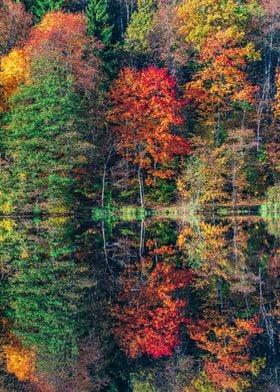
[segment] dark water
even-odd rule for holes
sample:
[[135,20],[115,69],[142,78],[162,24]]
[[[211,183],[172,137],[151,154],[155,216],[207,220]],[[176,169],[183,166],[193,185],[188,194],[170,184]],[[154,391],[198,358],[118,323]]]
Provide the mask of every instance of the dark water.
[[5,219],[0,220],[1,298],[1,391],[85,392],[90,391],[178,392],[197,391],[279,391],[279,324],[280,220],[263,220],[256,216],[226,217],[209,216],[192,219],[192,223],[162,219],[147,219],[143,221],[110,222],[58,217],[43,220]]

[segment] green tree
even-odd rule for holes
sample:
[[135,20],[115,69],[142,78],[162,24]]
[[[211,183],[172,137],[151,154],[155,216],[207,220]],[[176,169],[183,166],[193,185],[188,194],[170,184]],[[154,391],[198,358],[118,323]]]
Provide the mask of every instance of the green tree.
[[86,9],[87,22],[88,26],[88,34],[100,39],[104,44],[106,47],[111,43],[112,35],[113,25],[110,24],[110,19],[108,11],[108,5],[106,0],[89,0],[88,5]]
[[154,0],[137,0],[137,10],[132,13],[131,19],[126,31],[125,42],[125,47],[126,49],[136,53],[146,53],[149,49],[149,35],[151,34],[153,27],[152,23],[156,8]]
[[39,20],[48,12],[57,10],[61,9],[62,6],[65,2],[65,0],[27,0],[23,1],[26,6],[26,8],[32,12],[36,18],[38,20]]
[[81,104],[80,97],[74,92],[72,77],[68,75],[61,66],[46,63],[43,59],[33,65],[31,79],[27,84],[20,87],[11,99],[11,111],[6,117],[6,125],[3,131],[4,144],[6,161],[10,163],[1,174],[0,179],[1,189],[9,184],[14,193],[8,201],[6,192],[2,192],[0,196],[0,203],[3,212],[7,212],[4,207],[13,210],[15,206],[20,207],[24,206],[29,211],[42,205],[50,211],[52,207],[61,206],[61,212],[65,212],[74,205],[74,193],[79,192],[79,181],[82,177],[92,148],[91,144],[86,141],[86,137],[82,130],[84,129],[79,112]]

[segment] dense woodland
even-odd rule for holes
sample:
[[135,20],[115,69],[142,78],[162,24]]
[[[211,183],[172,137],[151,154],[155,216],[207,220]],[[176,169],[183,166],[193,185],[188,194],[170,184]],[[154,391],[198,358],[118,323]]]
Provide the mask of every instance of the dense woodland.
[[[280,379],[279,356],[280,314],[279,288],[280,227],[279,223],[280,183],[280,1],[274,0],[0,0],[0,366],[0,391],[8,392],[279,392]],[[244,216],[239,212],[261,204],[262,220],[258,215]],[[177,220],[172,219],[172,212],[177,211]]]
[[278,69],[280,37],[280,3],[276,0],[187,0],[179,2],[144,0],[134,0],[48,1],[39,0],[23,1],[2,0],[0,12],[0,46],[1,140],[0,213],[31,212],[66,213],[78,207],[93,205],[100,207],[125,204],[149,206],[173,203],[181,199],[195,209],[209,208],[216,204],[233,206],[258,204],[264,200],[276,203],[279,192],[279,162],[280,74]]

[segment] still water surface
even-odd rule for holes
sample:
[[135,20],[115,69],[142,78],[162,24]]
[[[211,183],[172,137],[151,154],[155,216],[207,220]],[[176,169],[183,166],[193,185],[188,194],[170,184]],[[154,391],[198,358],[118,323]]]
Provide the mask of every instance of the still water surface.
[[153,218],[140,221],[93,221],[88,218],[51,217],[43,220],[13,219],[0,219],[1,301],[1,391],[83,392],[100,391],[168,392],[225,391],[279,391],[279,327],[280,305],[279,297],[280,251],[280,220],[263,220],[256,216],[232,216],[223,218],[211,215],[194,219],[190,222]]

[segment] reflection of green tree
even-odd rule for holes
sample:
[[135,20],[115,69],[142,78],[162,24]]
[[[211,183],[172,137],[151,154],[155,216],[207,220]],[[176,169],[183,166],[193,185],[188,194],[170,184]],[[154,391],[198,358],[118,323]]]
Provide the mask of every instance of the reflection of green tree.
[[12,331],[27,347],[33,347],[37,355],[39,368],[45,369],[49,368],[58,369],[74,362],[78,356],[78,338],[83,331],[83,321],[85,308],[81,305],[85,291],[90,285],[86,276],[87,266],[75,263],[74,254],[73,237],[67,225],[43,227],[37,227],[38,232],[34,233],[30,230],[26,230],[21,252],[13,258],[12,263],[14,273],[9,279],[7,290],[9,308],[7,315],[12,325]]
[[175,222],[168,220],[154,220],[156,221],[152,221],[147,224],[147,237],[152,238],[157,241],[157,245],[159,246],[166,245],[171,245],[175,244],[177,235]]
[[269,234],[273,235],[277,238],[280,238],[280,217],[275,217],[275,219],[272,215],[270,218],[266,218],[265,221],[267,226],[267,230]]

